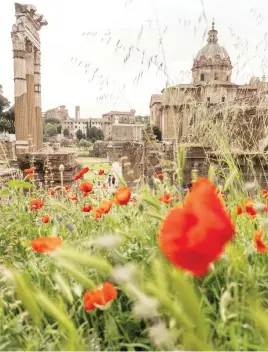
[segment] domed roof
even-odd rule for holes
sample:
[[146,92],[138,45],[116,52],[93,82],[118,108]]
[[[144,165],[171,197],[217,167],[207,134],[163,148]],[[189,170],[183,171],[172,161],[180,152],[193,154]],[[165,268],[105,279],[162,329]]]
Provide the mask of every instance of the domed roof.
[[231,69],[231,61],[228,53],[225,48],[224,48],[218,44],[218,38],[217,36],[218,32],[214,27],[214,21],[212,24],[212,29],[208,32],[208,36],[207,45],[204,46],[198,53],[194,61],[193,69],[199,67],[208,65],[210,66],[215,64],[216,65],[220,65],[218,64],[229,66]]
[[225,58],[226,60],[230,59],[229,55],[225,48],[216,43],[209,43],[201,49],[198,53],[196,57],[196,60],[200,60],[202,58],[200,57],[205,57],[207,59],[213,59],[217,56],[221,56],[219,57],[224,60]]

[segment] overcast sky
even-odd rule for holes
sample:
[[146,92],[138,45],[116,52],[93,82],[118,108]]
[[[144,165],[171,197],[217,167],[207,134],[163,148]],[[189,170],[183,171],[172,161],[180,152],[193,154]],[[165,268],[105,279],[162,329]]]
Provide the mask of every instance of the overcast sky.
[[[137,114],[149,114],[150,95],[158,92],[167,84],[190,83],[191,79],[190,71],[195,55],[207,41],[204,34],[211,26],[212,18],[215,17],[216,27],[219,33],[219,43],[227,49],[233,64],[233,82],[242,83],[249,81],[250,76],[268,75],[266,58],[268,50],[267,46],[268,0],[109,0],[32,0],[32,4],[37,7],[38,12],[44,15],[48,22],[48,26],[41,28],[42,77],[42,111],[61,105],[68,106],[70,117],[74,116],[74,105],[81,105],[81,117],[98,117],[111,110],[125,110],[136,109]],[[13,102],[13,70],[12,47],[10,35],[11,28],[14,20],[14,0],[1,0],[0,17],[0,82],[3,86],[5,95]],[[157,62],[149,64],[150,59],[157,55]],[[130,55],[124,63],[130,47],[132,47]],[[162,71],[165,64],[168,71]]]

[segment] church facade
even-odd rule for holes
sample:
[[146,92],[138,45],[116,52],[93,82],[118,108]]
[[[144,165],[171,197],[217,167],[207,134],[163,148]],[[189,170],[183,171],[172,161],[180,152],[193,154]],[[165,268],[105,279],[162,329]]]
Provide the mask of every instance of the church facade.
[[[212,22],[212,28],[208,33],[207,43],[198,53],[193,63],[192,70],[192,83],[188,84],[181,84],[163,89],[161,94],[152,94],[150,104],[150,123],[159,127],[162,132],[163,142],[168,141],[186,142],[191,140],[197,125],[202,115],[209,116],[210,112],[221,111],[228,111],[228,116],[232,110],[233,116],[241,113],[245,106],[249,107],[255,106],[257,115],[260,111],[266,111],[267,99],[268,83],[263,79],[251,78],[249,84],[239,85],[232,82],[232,63],[227,50],[218,44],[218,33]],[[259,134],[258,138],[263,135]],[[237,110],[235,114],[233,110]]]

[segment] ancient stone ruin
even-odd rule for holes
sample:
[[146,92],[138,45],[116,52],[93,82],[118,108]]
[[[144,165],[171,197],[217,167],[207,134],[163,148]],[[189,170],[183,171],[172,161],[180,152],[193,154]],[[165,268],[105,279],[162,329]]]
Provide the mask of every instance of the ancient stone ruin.
[[65,165],[64,180],[64,184],[69,184],[73,178],[78,168],[78,164],[73,154],[50,148],[43,148],[43,126],[41,104],[41,72],[40,67],[41,49],[39,32],[42,27],[48,24],[42,15],[38,14],[34,5],[15,3],[15,11],[16,23],[13,25],[11,35],[13,46],[14,70],[15,117],[16,151],[18,167],[22,170],[34,166],[36,167],[36,177],[40,184],[44,183],[49,186],[60,184],[60,179],[59,164]]
[[[41,103],[41,83],[40,60],[41,51],[40,50],[40,41],[39,32],[42,27],[48,24],[41,14],[37,14],[37,9],[32,5],[15,3],[15,9],[16,23],[13,25],[11,35],[13,46],[14,70],[14,83],[15,105],[15,120],[16,142],[17,154],[26,150],[30,147],[34,151],[40,150],[43,145],[43,129]],[[29,147],[29,137],[32,138],[32,145]]]

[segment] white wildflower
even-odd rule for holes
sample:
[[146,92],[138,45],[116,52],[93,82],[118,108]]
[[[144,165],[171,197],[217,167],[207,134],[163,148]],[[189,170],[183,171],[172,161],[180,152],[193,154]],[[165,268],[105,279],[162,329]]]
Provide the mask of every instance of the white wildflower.
[[3,265],[0,264],[0,280],[3,281],[9,281],[13,279],[12,273]]
[[164,349],[172,349],[174,340],[174,335],[171,331],[167,329],[166,325],[164,322],[160,322],[150,328],[149,329],[149,337],[152,342],[156,347]]
[[154,298],[152,298],[144,294],[137,286],[132,283],[128,283],[126,287],[129,292],[134,296],[136,297],[136,301],[133,305],[132,313],[138,317],[146,319],[146,318],[150,318],[158,316],[158,314],[157,310],[159,306],[159,302]]
[[126,264],[128,265],[120,266],[116,266],[113,271],[112,274],[113,279],[118,282],[126,282],[133,281],[135,277],[136,272],[136,268],[131,264]]
[[254,209],[258,212],[263,212],[265,209],[266,205],[260,202],[258,202],[254,204]]
[[99,237],[94,240],[93,240],[92,244],[99,247],[109,249],[107,250],[112,250],[116,248],[123,242],[123,238],[121,236],[117,235],[112,235],[108,234]]
[[266,231],[268,228],[268,220],[264,220],[263,223],[263,227]]
[[77,295],[75,296],[81,297],[83,289],[82,289],[81,285],[77,284],[73,285],[73,292]]
[[9,304],[9,308],[12,309],[16,309],[20,306],[22,302],[20,300],[16,300],[15,302]]
[[225,291],[222,295],[220,301],[220,315],[223,322],[226,322],[228,319],[228,315],[227,311],[232,300],[232,297],[229,291]]
[[156,299],[143,295],[134,303],[132,311],[135,316],[146,319],[148,318],[152,318],[158,316],[158,312],[157,310],[159,306],[159,303]]
[[248,191],[252,190],[256,188],[256,183],[254,182],[249,182],[245,183],[245,190]]

